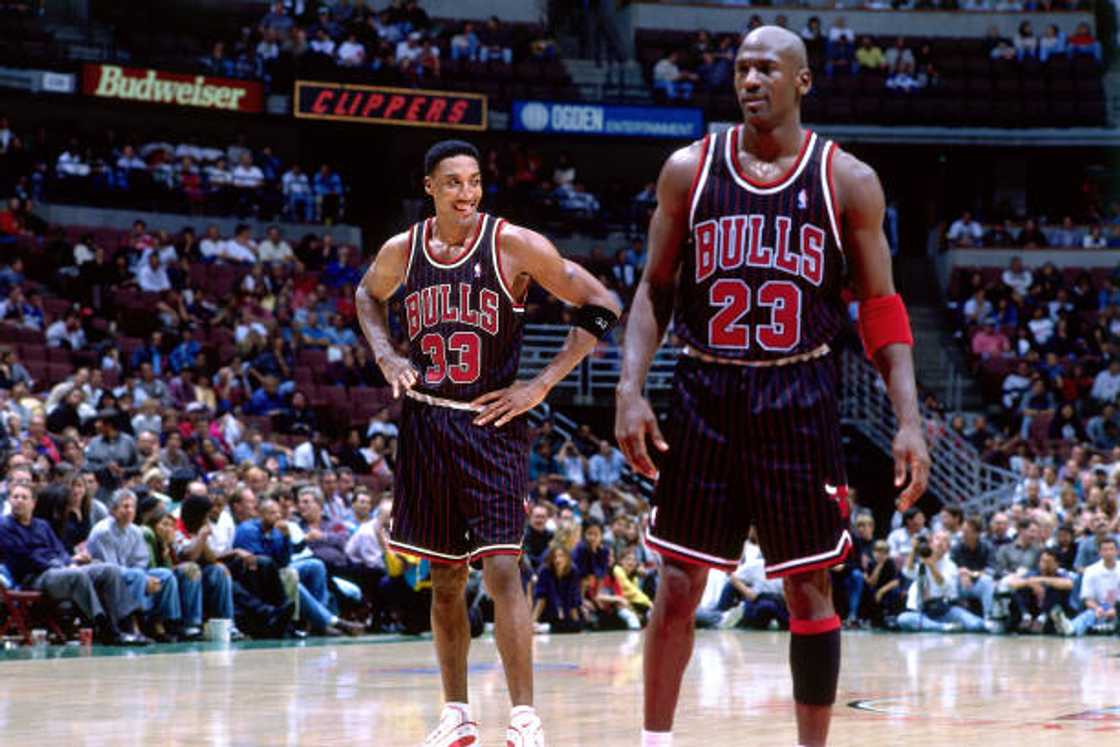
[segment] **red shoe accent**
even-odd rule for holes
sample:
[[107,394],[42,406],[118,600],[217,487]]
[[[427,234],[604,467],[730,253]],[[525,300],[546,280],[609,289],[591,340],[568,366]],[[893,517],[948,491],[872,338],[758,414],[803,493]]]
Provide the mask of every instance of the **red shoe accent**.
[[461,739],[457,741],[448,747],[469,747],[473,745],[477,744],[477,739],[473,736],[469,736]]

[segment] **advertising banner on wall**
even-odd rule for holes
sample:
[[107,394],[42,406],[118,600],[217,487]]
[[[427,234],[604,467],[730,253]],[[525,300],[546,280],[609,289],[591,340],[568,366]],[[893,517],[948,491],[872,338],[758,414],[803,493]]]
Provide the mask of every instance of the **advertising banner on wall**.
[[684,108],[588,104],[575,102],[517,101],[512,102],[511,129],[518,131],[559,134],[684,139],[694,139],[704,136],[703,111],[697,108]]
[[395,88],[324,82],[296,81],[293,107],[295,116],[300,118],[365,123],[471,130],[483,130],[487,128],[488,108],[488,97],[482,94]]
[[37,93],[42,92],[69,94],[76,93],[76,76],[72,74],[55,72],[46,70],[0,67],[0,87],[18,89]]
[[257,82],[169,72],[147,68],[132,68],[109,64],[86,64],[83,72],[82,91],[87,95],[105,98],[165,105],[253,113],[260,113],[263,108],[263,86]]

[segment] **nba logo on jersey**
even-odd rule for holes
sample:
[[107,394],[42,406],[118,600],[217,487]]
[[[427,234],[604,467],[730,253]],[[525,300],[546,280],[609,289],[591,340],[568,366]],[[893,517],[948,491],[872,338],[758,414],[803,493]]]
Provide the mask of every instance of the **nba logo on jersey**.
[[801,189],[798,194],[797,199],[797,203],[798,209],[803,210],[807,209],[808,203],[807,194],[805,189]]

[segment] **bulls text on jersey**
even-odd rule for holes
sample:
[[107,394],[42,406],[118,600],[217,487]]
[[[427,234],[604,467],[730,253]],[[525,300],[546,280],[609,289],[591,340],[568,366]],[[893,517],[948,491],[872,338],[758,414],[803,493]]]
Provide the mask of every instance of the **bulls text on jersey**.
[[448,283],[433,285],[411,292],[405,297],[405,308],[409,340],[414,340],[423,330],[445,323],[459,323],[478,328],[491,335],[498,335],[500,320],[499,310],[500,298],[497,292],[488,288],[478,289],[477,299],[472,299],[472,285],[461,281],[456,288]]
[[[695,261],[694,266],[696,282],[702,282],[718,270],[729,271],[745,267],[776,270],[789,275],[801,277],[816,286],[820,286],[824,273],[826,231],[811,223],[802,223],[797,231],[793,232],[793,220],[787,215],[772,216],[773,226],[767,226],[768,216],[759,214],[720,217],[700,223],[694,230]],[[791,245],[791,237],[796,237],[797,247]]]

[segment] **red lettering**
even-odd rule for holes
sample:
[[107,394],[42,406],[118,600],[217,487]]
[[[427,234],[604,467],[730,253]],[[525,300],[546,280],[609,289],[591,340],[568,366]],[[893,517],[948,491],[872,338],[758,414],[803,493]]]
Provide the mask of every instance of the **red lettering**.
[[406,96],[396,95],[391,96],[382,116],[385,118],[389,118],[398,111],[403,108],[407,101]]
[[499,328],[499,297],[497,293],[490,289],[483,289],[480,294],[481,328],[488,333],[492,335],[497,335]]
[[421,294],[422,316],[422,322],[424,327],[432,327],[439,323],[440,312],[439,305],[440,300],[437,286],[430,286],[422,289]]
[[334,108],[333,114],[337,115],[341,115],[345,114],[345,108],[350,96],[349,92],[342,91]]
[[330,90],[326,89],[321,91],[320,91],[311,107],[312,112],[318,114],[323,114],[327,113],[331,99],[333,98],[334,92]]
[[791,225],[791,219],[786,216],[777,216],[776,220],[777,232],[774,263],[774,267],[794,275],[798,274],[799,268],[798,256],[789,252],[789,240]]
[[355,93],[355,94],[347,113],[350,116],[354,116],[362,102],[364,94],[360,93]]
[[413,292],[406,297],[405,301],[405,305],[409,338],[414,339],[419,333],[421,329],[420,301],[417,293]]
[[464,118],[470,104],[469,100],[461,99],[457,99],[452,106],[449,114],[446,120],[449,123],[453,124],[461,122]]
[[770,267],[773,260],[773,249],[762,245],[763,232],[764,228],[764,216],[753,214],[748,217],[750,228],[749,251],[746,262],[747,266],[760,267]]
[[717,224],[713,221],[706,221],[694,228],[694,243],[696,248],[695,275],[695,280],[698,284],[715,272],[717,259],[716,255],[717,249]]
[[425,121],[430,122],[440,122],[447,105],[447,100],[442,98],[436,98],[431,101],[431,104],[425,116]]
[[441,302],[442,310],[441,320],[444,322],[458,322],[460,319],[460,309],[456,306],[451,305],[451,293],[452,289],[449,284],[440,284],[439,291],[442,298]]
[[822,283],[824,270],[824,258],[825,232],[813,224],[805,224],[801,226],[800,239],[801,263],[800,273],[807,280],[817,286]]
[[471,308],[471,302],[470,295],[472,289],[470,283],[459,283],[459,313],[462,322],[469,325],[478,326],[479,322],[479,312]]
[[382,106],[384,102],[384,97],[382,94],[374,93],[367,97],[366,103],[361,113],[361,117],[369,117],[371,113]]
[[420,116],[420,111],[427,98],[423,96],[415,96],[412,100],[404,117],[405,120],[410,121],[417,121]]
[[742,265],[744,258],[744,236],[746,225],[746,219],[742,216],[720,218],[721,238],[719,253],[719,268],[726,270],[735,269]]

